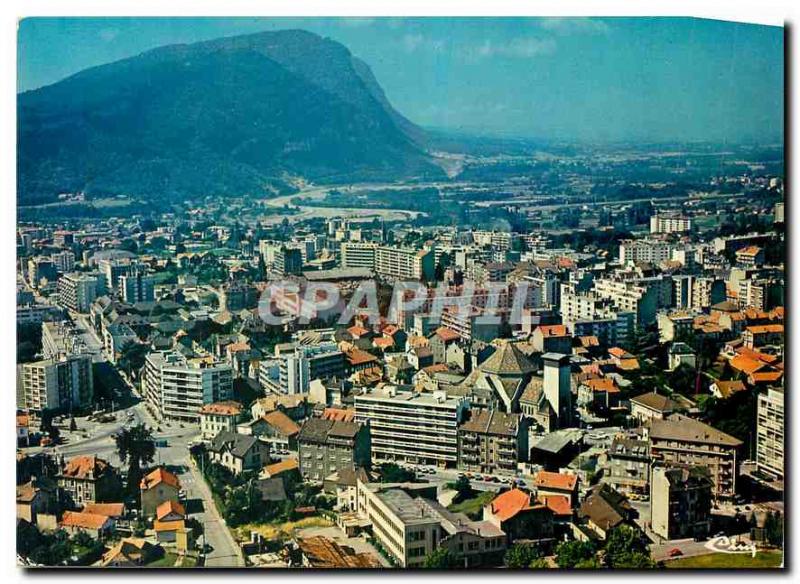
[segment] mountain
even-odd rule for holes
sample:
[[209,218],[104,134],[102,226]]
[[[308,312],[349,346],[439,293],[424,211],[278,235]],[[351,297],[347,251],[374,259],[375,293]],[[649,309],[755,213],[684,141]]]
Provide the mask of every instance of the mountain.
[[299,176],[319,183],[442,177],[443,173],[424,151],[425,133],[393,109],[368,66],[341,44],[305,31],[293,30],[254,34],[158,48],[127,59],[82,71],[57,83],[18,95],[18,199],[21,205],[52,200],[58,193],[83,191],[92,196],[124,194],[154,201],[216,194],[261,196],[290,190],[287,180]]

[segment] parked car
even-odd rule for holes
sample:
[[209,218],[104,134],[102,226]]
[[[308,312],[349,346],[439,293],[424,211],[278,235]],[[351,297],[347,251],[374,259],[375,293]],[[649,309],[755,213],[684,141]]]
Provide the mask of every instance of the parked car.
[[673,548],[668,552],[669,557],[675,557],[682,556],[683,554],[682,550],[678,548]]

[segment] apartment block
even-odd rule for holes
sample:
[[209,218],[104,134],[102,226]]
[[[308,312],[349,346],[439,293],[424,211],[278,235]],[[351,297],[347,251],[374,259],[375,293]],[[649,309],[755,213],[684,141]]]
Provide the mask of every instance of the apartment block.
[[77,272],[65,274],[58,280],[58,293],[59,305],[69,310],[80,313],[88,313],[92,304],[97,297],[97,278],[93,276]]
[[758,470],[781,479],[784,477],[784,451],[785,429],[784,404],[784,392],[782,388],[769,388],[764,392],[759,394],[757,402],[756,447],[756,459]]
[[458,467],[463,470],[493,473],[515,473],[518,462],[523,461],[527,458],[527,426],[519,414],[510,414],[495,410],[482,409],[473,411],[471,417],[458,429]]

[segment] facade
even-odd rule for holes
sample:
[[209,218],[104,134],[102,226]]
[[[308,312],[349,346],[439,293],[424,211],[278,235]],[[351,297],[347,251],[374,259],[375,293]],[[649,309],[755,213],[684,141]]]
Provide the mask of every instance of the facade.
[[357,514],[368,521],[375,538],[401,568],[419,568],[423,566],[426,557],[439,548],[447,548],[454,556],[461,557],[467,567],[499,563],[506,549],[506,534],[489,521],[472,521],[464,514],[450,512],[435,500],[436,494],[428,485],[367,483],[357,480]]
[[334,377],[341,378],[345,377],[345,356],[334,342],[325,342],[317,345],[305,346],[295,346],[291,352],[279,355],[279,384],[282,392],[289,395],[307,393],[311,382],[316,379],[325,379]]
[[301,475],[307,480],[321,482],[332,473],[345,469],[368,468],[371,463],[371,438],[370,427],[366,424],[331,420],[320,418],[309,418],[303,425],[298,436],[298,457]]
[[738,450],[743,442],[706,424],[679,414],[673,414],[665,419],[653,419],[649,430],[650,450],[654,462],[659,462],[704,467],[708,468],[708,475],[714,486],[712,493],[715,499],[731,499],[736,494],[736,481],[738,473]]
[[686,216],[675,214],[656,214],[650,218],[650,233],[655,234],[684,233],[692,230],[692,219]]
[[162,467],[158,467],[143,477],[140,483],[140,494],[142,514],[147,517],[155,516],[158,508],[166,502],[178,503],[181,486],[178,478],[174,474]]
[[258,472],[264,466],[270,462],[269,449],[269,444],[254,436],[241,434],[227,431],[222,431],[213,438],[208,449],[211,462],[221,465],[235,475],[245,472]]
[[517,463],[527,458],[527,427],[520,414],[509,414],[494,410],[477,410],[472,413],[471,418],[458,429],[458,467],[463,470],[493,473],[505,473],[512,474],[516,471]]
[[711,528],[712,482],[707,475],[705,469],[701,467],[675,466],[655,464],[652,469],[652,479],[650,491],[651,530],[657,535],[667,540],[690,538],[703,539],[709,535]]
[[232,369],[230,365],[215,360],[209,357],[188,359],[178,352],[170,351],[164,351],[149,354],[146,359],[143,380],[143,393],[148,403],[161,419],[196,423],[200,423],[200,410],[204,405],[229,399],[232,391]]
[[119,282],[121,295],[123,301],[130,304],[141,302],[153,302],[155,299],[154,287],[155,289],[155,280],[152,276],[148,276],[137,270],[135,273],[124,275],[119,278]]
[[759,393],[757,404],[756,437],[756,462],[759,470],[770,475],[783,479],[784,475],[784,451],[785,429],[784,404],[784,392],[782,388],[768,388],[765,392]]
[[204,440],[211,440],[221,432],[235,432],[243,411],[243,406],[239,402],[231,401],[224,401],[204,405],[200,410],[200,415],[201,435]]
[[424,394],[400,391],[395,387],[386,387],[355,396],[356,421],[370,425],[373,460],[407,462],[451,468],[458,463],[458,425],[462,420],[468,404],[464,398],[448,397],[445,392],[439,391]]
[[650,480],[650,464],[649,443],[644,440],[617,437],[613,440],[608,452],[608,471],[605,481],[622,493],[637,493],[642,494],[647,492]]
[[92,304],[98,296],[97,291],[97,278],[83,273],[66,273],[58,281],[58,293],[59,305],[69,310],[80,313],[88,313]]
[[21,365],[21,376],[23,403],[18,405],[36,412],[51,410],[69,411],[89,407],[94,401],[94,388],[91,356],[83,355],[76,355],[68,357],[52,358]]
[[121,483],[115,471],[108,462],[93,455],[87,456],[78,456],[69,460],[58,475],[58,485],[65,493],[72,504],[78,506],[88,503],[104,502],[117,500],[120,495]]
[[434,252],[430,250],[420,250],[416,249],[386,246],[381,246],[376,249],[375,260],[375,271],[383,277],[401,280],[432,280],[434,273]]
[[358,268],[365,268],[371,270],[375,270],[376,264],[376,254],[378,245],[374,243],[356,242],[343,242],[340,247],[340,253],[341,267],[345,269]]

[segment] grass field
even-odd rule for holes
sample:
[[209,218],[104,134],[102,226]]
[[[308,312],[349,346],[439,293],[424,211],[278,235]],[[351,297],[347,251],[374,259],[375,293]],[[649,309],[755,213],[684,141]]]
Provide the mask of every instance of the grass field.
[[173,567],[177,559],[177,555],[173,553],[169,552],[165,552],[163,556],[159,559],[146,565],[149,567],[156,568],[163,567]]
[[447,508],[451,511],[464,513],[473,518],[478,517],[482,514],[483,507],[491,501],[496,495],[496,493],[492,491],[482,491],[472,498],[466,499],[458,503],[451,505]]
[[665,562],[665,567],[672,569],[733,569],[752,568],[759,569],[780,567],[782,563],[782,553],[777,551],[758,552],[754,558],[749,554],[736,554],[714,553],[705,555],[676,559]]

